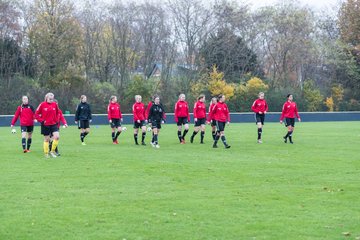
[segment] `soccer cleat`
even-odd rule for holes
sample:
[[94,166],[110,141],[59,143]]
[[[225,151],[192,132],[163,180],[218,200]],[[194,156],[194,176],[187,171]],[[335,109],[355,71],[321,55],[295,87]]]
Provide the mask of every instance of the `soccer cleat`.
[[114,142],[113,140],[113,144],[119,144],[118,141],[119,140],[115,140]]
[[217,148],[219,147],[215,144],[213,144],[213,148]]
[[190,142],[193,143],[194,137],[195,136],[191,136],[190,138]]
[[160,145],[158,144],[155,145],[156,148],[160,148]]
[[28,153],[31,152],[29,149],[26,150]]
[[201,140],[200,144],[204,144],[203,140],[202,142]]
[[185,140],[183,138],[180,143],[181,144],[185,144]]
[[55,152],[56,156],[59,157],[62,155],[58,152]]
[[146,143],[144,142],[142,142],[141,145],[146,146]]
[[294,144],[294,142],[292,141],[290,141],[290,144]]
[[81,145],[85,146],[87,144],[84,142],[82,142]]
[[225,148],[225,149],[229,149],[231,146],[230,145],[226,145]]
[[287,137],[283,137],[284,141],[284,143],[287,143]]
[[155,147],[155,143],[151,142],[150,143],[152,147]]
[[137,143],[135,143],[135,145],[140,145]]
[[52,158],[56,158],[57,156],[55,152],[51,152],[49,153]]
[[50,158],[49,154],[45,154],[45,158]]
[[260,138],[259,140],[258,138],[257,143],[262,144],[262,140]]
[[27,152],[26,148],[24,151],[23,149],[23,153],[27,153]]

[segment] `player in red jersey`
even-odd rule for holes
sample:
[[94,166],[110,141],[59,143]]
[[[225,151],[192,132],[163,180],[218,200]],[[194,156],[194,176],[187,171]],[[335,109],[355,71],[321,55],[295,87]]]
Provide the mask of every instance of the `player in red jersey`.
[[133,112],[134,126],[134,140],[136,145],[140,145],[138,143],[138,132],[140,127],[142,131],[142,138],[141,145],[142,145],[146,146],[145,142],[146,130],[146,125],[147,121],[145,117],[145,107],[143,103],[142,102],[142,98],[140,95],[136,95],[135,98],[135,103],[134,103],[132,108]]
[[194,131],[190,139],[190,141],[192,144],[195,136],[199,131],[201,128],[201,138],[200,143],[203,144],[204,142],[203,143],[205,133],[206,113],[205,99],[205,95],[201,95],[198,97],[198,101],[194,104],[194,108],[193,112],[195,125],[194,127]]
[[213,97],[210,104],[208,112],[208,123],[211,124],[212,130],[212,135],[214,141],[216,137],[216,120],[213,118],[212,111],[216,104],[217,104],[218,100],[216,97]]
[[[58,115],[58,119],[57,126],[60,132],[60,124],[61,122],[66,129],[68,127],[67,122],[65,118],[61,109],[59,107]],[[49,150],[51,150],[53,142],[54,138],[53,140],[53,136],[51,133],[50,137],[49,146]],[[59,151],[59,147],[57,146],[55,149],[55,153],[58,158],[60,155]],[[54,102],[58,104],[58,102],[55,98],[54,101]]]
[[[55,158],[56,156],[55,150],[59,143],[59,139],[58,118],[59,110],[58,106],[54,101],[54,93],[47,93],[45,96],[45,101],[40,104],[37,109],[35,113],[35,117],[37,121],[41,123],[41,134],[44,135],[44,140],[43,147],[46,159],[50,156]],[[49,154],[49,147],[50,135],[54,136],[53,137],[53,141],[52,148]]]
[[280,119],[280,124],[284,123],[283,122],[284,117],[285,119],[285,125],[288,129],[288,130],[287,134],[282,138],[284,138],[284,142],[287,143],[287,138],[289,138],[290,143],[293,144],[292,137],[295,125],[295,116],[297,117],[299,122],[301,122],[300,115],[299,117],[297,106],[295,102],[293,102],[293,96],[292,94],[288,94],[287,97],[287,101],[284,103],[281,116]]
[[[188,131],[189,131],[189,127],[190,117],[188,104],[185,100],[185,94],[179,94],[179,99],[175,105],[174,114],[175,121],[177,124],[178,128],[178,132],[177,132],[179,140],[181,144],[185,144],[185,137]],[[182,125],[184,125],[184,131],[182,135],[181,131],[182,133]]]
[[213,118],[216,120],[217,134],[214,141],[213,148],[217,148],[217,142],[220,137],[225,147],[226,148],[230,148],[230,145],[227,144],[226,138],[224,133],[225,127],[225,125],[230,123],[230,116],[228,108],[225,102],[225,95],[221,95],[220,94],[218,103],[215,105],[212,111]]
[[33,106],[29,104],[29,101],[27,96],[22,96],[22,105],[18,106],[13,118],[11,122],[11,127],[12,129],[20,116],[20,123],[22,138],[22,144],[23,152],[25,153],[30,152],[30,149],[32,141],[32,136],[34,125],[34,114],[35,110]]
[[[108,118],[110,125],[112,129],[112,138],[113,144],[118,144],[118,140],[117,140],[122,131],[121,124],[121,123],[123,120],[120,105],[117,101],[117,97],[115,96],[111,96],[107,110],[108,114]],[[115,134],[115,129],[117,129],[117,131]]]
[[264,93],[262,92],[260,92],[258,96],[260,97],[256,100],[254,102],[251,108],[252,110],[255,114],[256,123],[258,127],[258,136],[257,141],[258,143],[262,143],[262,129],[264,124],[265,116],[268,110],[268,106],[266,101],[264,98]]

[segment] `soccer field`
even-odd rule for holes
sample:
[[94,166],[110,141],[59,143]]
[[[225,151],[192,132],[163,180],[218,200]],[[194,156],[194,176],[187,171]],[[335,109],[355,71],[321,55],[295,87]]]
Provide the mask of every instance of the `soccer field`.
[[[42,139],[39,126],[35,128],[31,153],[22,154],[20,132],[11,135],[10,128],[0,128],[0,239],[171,239],[360,239],[360,173],[359,131],[357,122],[341,122],[307,123],[296,123],[294,135],[294,145],[283,143],[282,138],[287,129],[278,123],[266,123],[263,133],[263,144],[256,144],[257,133],[255,124],[232,124],[225,130],[230,149],[224,149],[220,140],[218,149],[212,149],[211,132],[208,126],[204,145],[199,144],[199,133],[192,144],[179,145],[177,137],[176,126],[165,124],[159,137],[160,150],[149,146],[134,146],[131,125],[119,138],[119,145],[112,145],[109,126],[92,126],[91,133],[86,139],[87,146],[80,145],[79,132],[75,127],[61,129],[60,150],[62,157],[45,159],[42,152]],[[188,141],[193,130],[192,125],[187,137]],[[150,141],[149,133],[145,143]]]

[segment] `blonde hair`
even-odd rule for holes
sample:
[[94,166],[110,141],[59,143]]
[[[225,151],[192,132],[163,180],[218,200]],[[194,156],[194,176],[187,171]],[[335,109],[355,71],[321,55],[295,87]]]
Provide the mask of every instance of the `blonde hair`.
[[54,94],[50,92],[46,94],[44,100],[47,101],[49,97],[54,97]]
[[112,95],[110,98],[109,102],[113,102],[111,101],[118,97],[114,96],[116,95]]

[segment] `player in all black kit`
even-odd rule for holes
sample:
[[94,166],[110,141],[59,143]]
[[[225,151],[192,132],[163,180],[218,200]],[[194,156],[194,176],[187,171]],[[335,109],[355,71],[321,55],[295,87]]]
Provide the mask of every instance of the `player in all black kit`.
[[[29,104],[27,96],[23,96],[22,99],[22,105],[18,106],[11,123],[11,128],[13,128],[18,118],[20,117],[20,122],[22,138],[22,144],[23,152],[25,153],[30,152],[30,148],[32,140],[32,134],[34,126],[34,116],[35,110],[33,106]],[[27,136],[27,142],[26,139],[26,134]]]
[[154,102],[150,109],[149,113],[148,120],[151,124],[153,133],[153,137],[151,143],[152,146],[158,148],[160,148],[160,145],[158,143],[158,135],[160,131],[161,127],[161,124],[165,122],[165,112],[163,107],[161,103],[160,104],[160,99],[159,97],[155,97]]
[[80,135],[80,139],[82,143],[82,145],[87,145],[84,141],[85,137],[89,134],[90,130],[90,124],[92,120],[92,116],[91,107],[87,102],[87,97],[83,94],[80,98],[80,103],[77,107],[75,115],[75,123],[78,124],[78,127],[81,131]]

